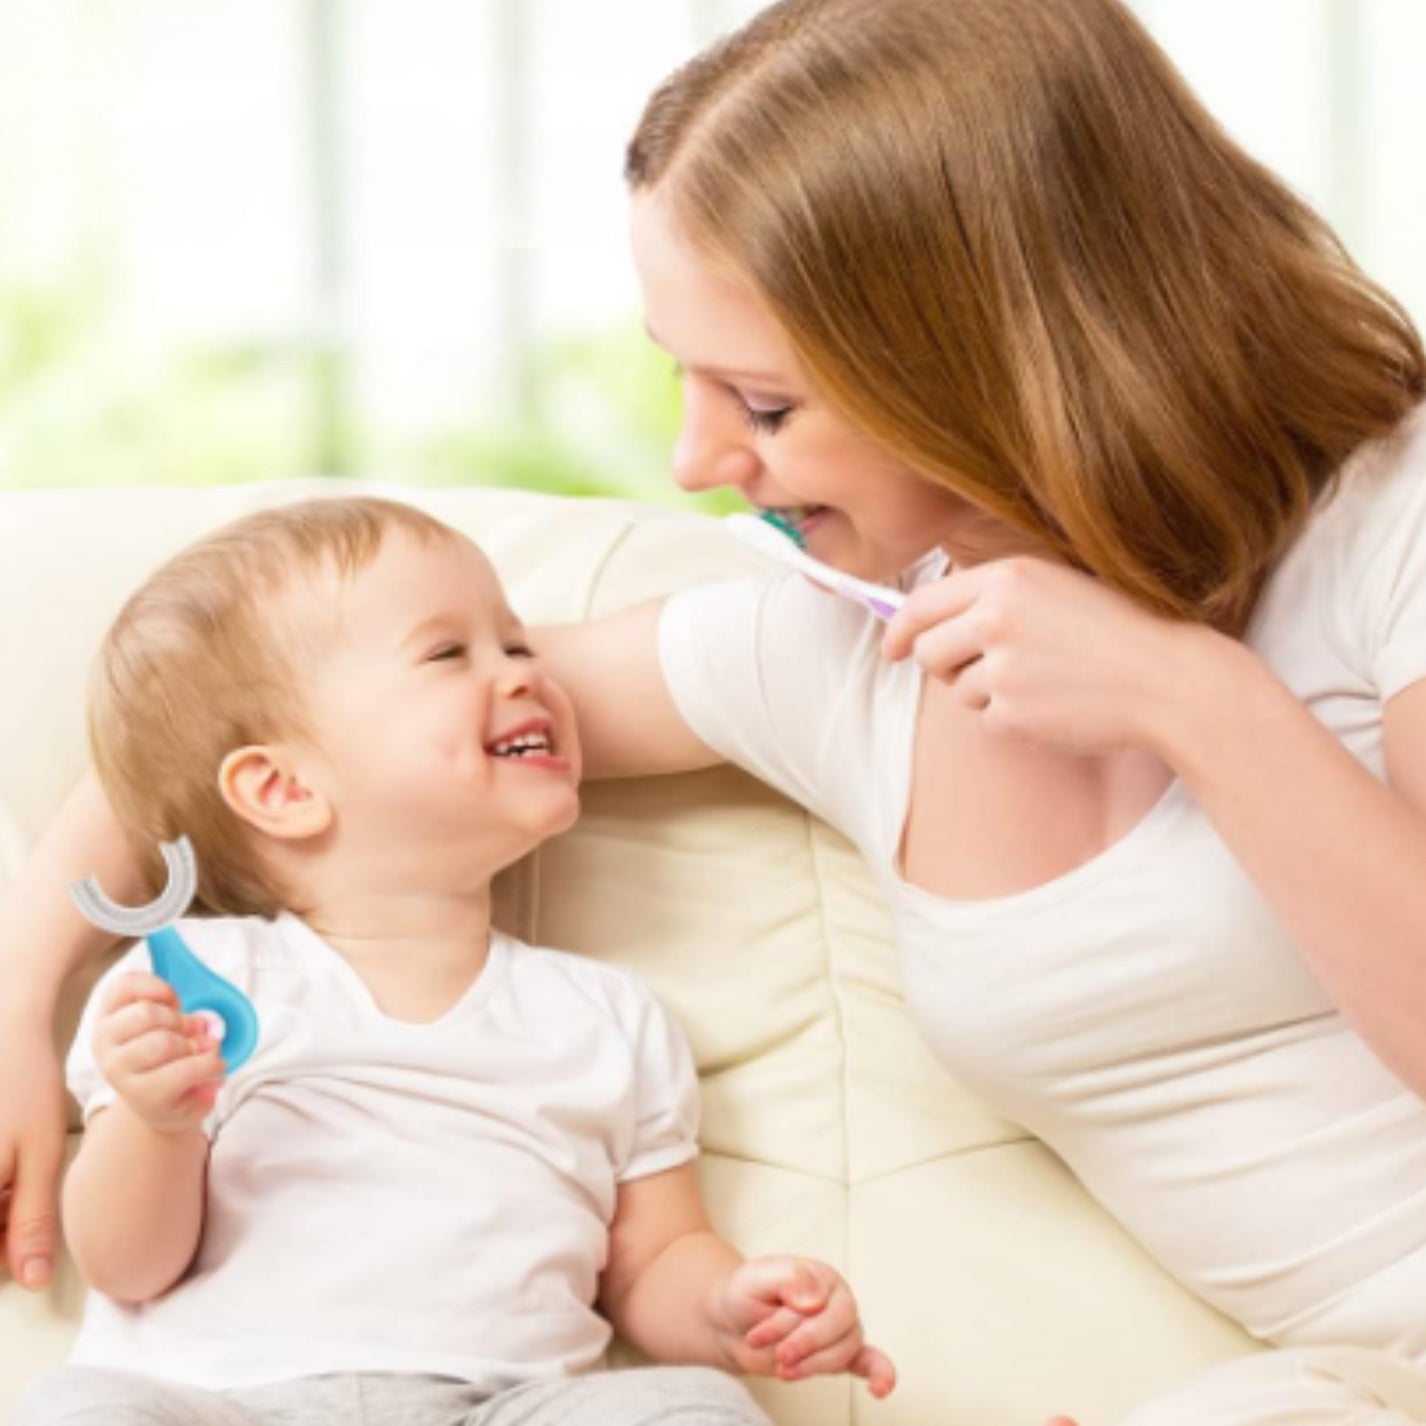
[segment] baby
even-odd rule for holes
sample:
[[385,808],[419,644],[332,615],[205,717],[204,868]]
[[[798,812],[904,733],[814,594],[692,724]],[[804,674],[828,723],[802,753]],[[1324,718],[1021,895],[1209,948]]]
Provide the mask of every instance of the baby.
[[[110,1426],[352,1421],[423,1426],[606,1426],[663,1421],[741,1426],[766,1420],[729,1371],[796,1377],[852,1371],[883,1397],[895,1382],[891,1362],[865,1343],[852,1295],[830,1266],[796,1257],[745,1260],[711,1231],[695,1180],[697,1083],[679,1027],[629,972],[517,941],[491,926],[491,877],[577,819],[580,752],[570,703],[541,669],[488,561],[470,541],[411,507],[370,499],[331,499],[280,508],[241,520],[174,558],[128,602],[101,649],[91,695],[91,739],[104,788],[137,846],[188,836],[197,852],[203,917],[181,923],[188,944],[256,1003],[262,1035],[253,1058],[226,1077],[219,1045],[133,948],[95,990],[70,1059],[70,1079],[88,1128],[63,1192],[66,1235],[91,1294],[71,1363],[37,1382],[20,1404],[15,1426],[92,1420]],[[665,1367],[598,1372],[612,1326]]]

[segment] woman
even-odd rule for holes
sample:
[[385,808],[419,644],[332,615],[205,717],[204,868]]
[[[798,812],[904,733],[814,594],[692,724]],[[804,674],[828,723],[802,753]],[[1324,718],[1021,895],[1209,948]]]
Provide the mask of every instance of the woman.
[[[1222,134],[1119,0],[786,0],[674,75],[652,98],[629,150],[634,246],[650,331],[684,369],[687,414],[674,465],[685,489],[730,486],[796,524],[817,558],[911,591],[890,628],[793,577],[713,586],[582,628],[547,631],[541,649],[577,702],[592,768],[608,776],[738,761],[836,824],[860,845],[889,897],[912,1014],[949,1068],[1051,1144],[1113,1213],[1189,1287],[1281,1350],[1213,1371],[1135,1413],[1135,1424],[1426,1419],[1426,874],[1426,357],[1406,314],[1353,266],[1319,218]],[[0,1076],[29,1084],[43,1108],[0,1125],[0,1153],[20,1156],[10,1258],[45,1257],[59,1082],[38,1030],[62,972],[91,949],[60,904],[63,880],[93,866],[119,891],[134,869],[99,855],[108,815],[88,788],[69,806],[13,897],[6,947],[31,1017],[9,1035]]]

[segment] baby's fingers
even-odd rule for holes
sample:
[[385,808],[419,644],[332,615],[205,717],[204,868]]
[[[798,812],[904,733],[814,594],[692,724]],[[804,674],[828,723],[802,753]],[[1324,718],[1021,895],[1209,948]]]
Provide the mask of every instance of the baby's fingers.
[[177,1010],[178,1000],[176,993],[169,984],[158,976],[146,972],[134,971],[117,976],[106,989],[100,1007],[107,1014],[117,1011],[128,1005],[141,1001],[167,1005]]
[[785,1346],[777,1351],[777,1374],[783,1381],[793,1381],[820,1374],[833,1374],[848,1371],[863,1349],[863,1339],[859,1330],[853,1330],[841,1337],[810,1352],[804,1351],[794,1355],[788,1353]]
[[768,1347],[780,1342],[806,1320],[804,1314],[792,1308],[782,1307],[747,1331],[744,1342],[754,1350]]
[[114,1047],[104,1059],[103,1067],[109,1077],[146,1075],[167,1065],[198,1054],[206,1047],[202,1041],[191,1039],[173,1029],[153,1029]]
[[894,1388],[897,1379],[894,1365],[884,1353],[863,1343],[858,1329],[836,1342],[804,1357],[794,1364],[783,1365],[779,1360],[778,1375],[782,1381],[797,1381],[816,1375],[846,1372],[866,1379],[872,1395],[878,1399],[885,1398]]
[[864,1346],[849,1368],[852,1374],[867,1380],[870,1392],[878,1400],[888,1396],[896,1385],[897,1376],[894,1364],[886,1354],[872,1346]]
[[133,998],[106,1012],[96,1028],[95,1037],[96,1047],[120,1048],[153,1031],[165,1031],[181,1035],[186,1021],[175,1003],[167,1003],[148,998]]
[[226,1071],[219,1049],[213,1047],[168,1063],[144,1075],[144,1089],[160,1102],[176,1104],[190,1095],[211,1103]]
[[804,1358],[832,1344],[841,1342],[860,1328],[857,1311],[850,1294],[845,1287],[839,1286],[823,1310],[813,1315],[804,1315],[800,1324],[786,1338],[777,1349],[778,1365],[795,1365]]

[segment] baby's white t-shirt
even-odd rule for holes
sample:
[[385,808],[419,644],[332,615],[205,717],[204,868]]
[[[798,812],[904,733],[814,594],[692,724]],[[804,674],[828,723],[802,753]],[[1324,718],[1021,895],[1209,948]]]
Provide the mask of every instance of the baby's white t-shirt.
[[[890,665],[879,654],[882,626],[860,609],[790,574],[681,591],[664,606],[659,657],[675,704],[703,742],[839,827],[864,853],[890,905],[909,1008],[928,1043],[955,1076],[1054,1147],[1098,1198],[1183,1282],[1264,1339],[1285,1343],[1354,1342],[1421,1352],[1426,1334],[1426,1106],[1385,1069],[1323,991],[1283,927],[1182,784],[1176,781],[1138,827],[1091,862],[1028,892],[989,900],[950,900],[907,883],[896,859],[908,805],[921,672],[912,660]],[[1426,417],[1418,412],[1392,439],[1361,451],[1273,574],[1246,641],[1372,775],[1383,778],[1382,711],[1388,700],[1426,675]],[[947,562],[937,553],[907,573],[907,584],[940,576]],[[1364,974],[1371,974],[1372,944],[1359,946]]]
[[[91,1292],[72,1362],[147,1373],[219,1390],[333,1372],[393,1372],[450,1376],[493,1391],[598,1365],[612,1331],[594,1306],[619,1184],[683,1164],[696,1156],[698,1101],[695,1069],[681,1028],[631,972],[569,954],[532,948],[494,930],[487,965],[462,999],[434,1023],[407,1023],[384,1015],[352,967],[296,916],[276,919],[186,920],[178,929],[201,959],[252,997],[262,1025],[257,1052],[225,1084],[205,1127],[212,1141],[203,1240],[191,1270],[167,1294],[143,1306],[124,1306]],[[69,1059],[69,1082],[88,1119],[115,1098],[92,1058],[92,1022],[109,977],[150,964],[140,943],[96,987]]]

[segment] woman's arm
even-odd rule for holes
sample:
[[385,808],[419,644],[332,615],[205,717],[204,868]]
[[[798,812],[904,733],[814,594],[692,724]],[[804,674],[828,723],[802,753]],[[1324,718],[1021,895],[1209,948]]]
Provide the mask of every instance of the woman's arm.
[[596,779],[674,773],[708,767],[722,760],[691,731],[674,703],[663,676],[658,655],[658,623],[662,601],[649,601],[600,620],[580,624],[548,626],[532,632],[532,642],[545,668],[573,701],[583,749],[585,777]]
[[1184,697],[1165,709],[1159,723],[1166,757],[1294,938],[1315,975],[1380,1059],[1418,1095],[1426,1094],[1426,829],[1426,682],[1410,686],[1387,703],[1382,713],[1387,785],[1367,771],[1248,649],[1209,634],[1213,646],[1182,685]]
[[141,873],[93,773],[87,775],[56,816],[0,904],[0,1107],[0,1234],[9,1271],[25,1286],[38,1289],[48,1284],[58,1236],[58,1190],[65,1142],[63,1082],[53,1038],[54,1019],[63,985],[75,970],[115,943],[113,937],[90,926],[75,910],[66,891],[70,881],[96,873],[107,891],[121,902],[141,895]]
[[116,902],[137,901],[144,892],[141,869],[92,769],[87,772],[46,830],[0,905],[0,978],[7,989],[0,1014],[18,1014],[29,1020],[39,1017],[49,1024],[69,975],[115,943],[117,938],[92,926],[78,913],[67,892],[70,883],[94,874]]

